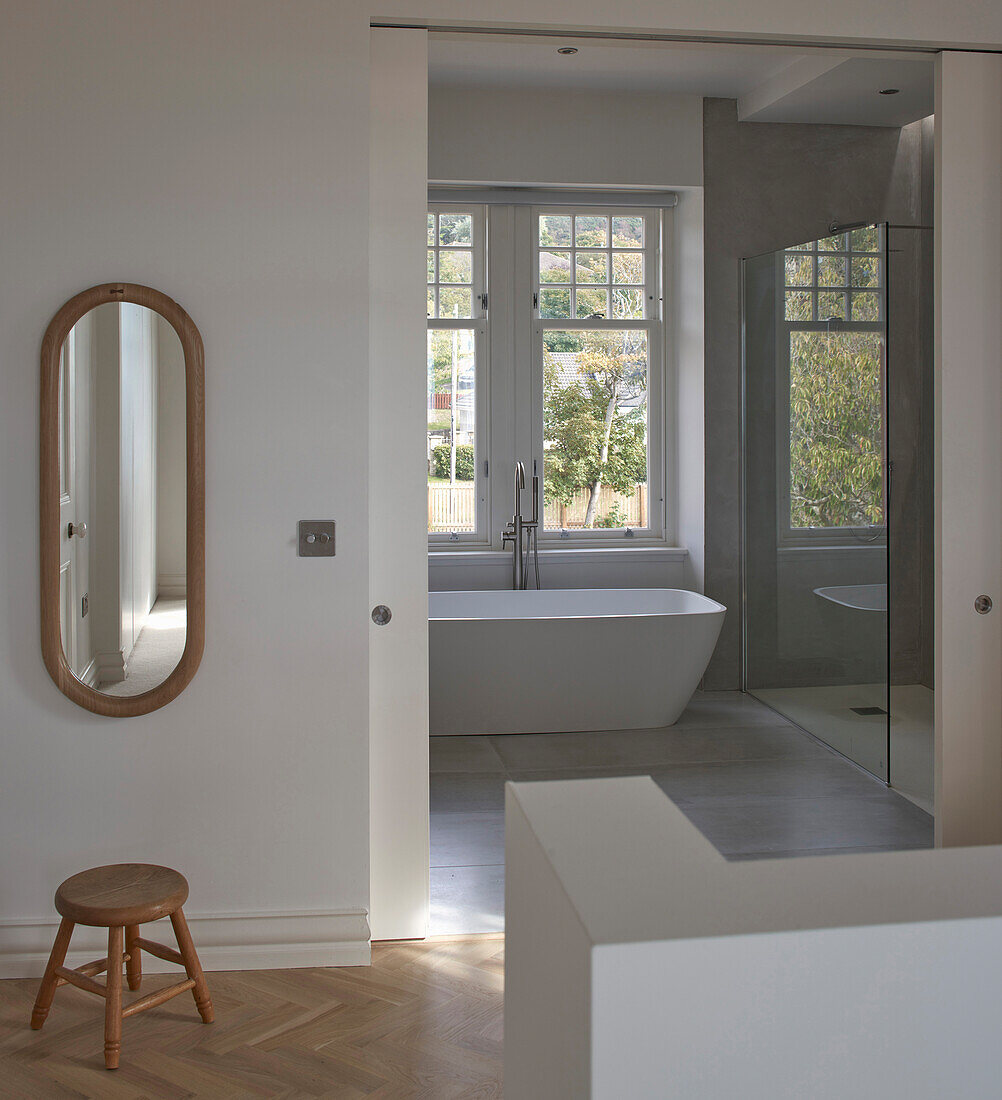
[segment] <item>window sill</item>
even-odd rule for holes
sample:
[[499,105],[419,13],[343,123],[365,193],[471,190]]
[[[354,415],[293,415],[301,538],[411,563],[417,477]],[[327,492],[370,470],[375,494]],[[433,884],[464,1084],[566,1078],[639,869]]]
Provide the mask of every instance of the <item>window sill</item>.
[[841,554],[847,551],[887,551],[887,542],[883,541],[869,543],[861,542],[820,540],[816,543],[780,544],[777,548],[777,553],[782,556],[795,556],[802,555],[810,557],[825,554]]
[[[678,562],[687,560],[688,551],[685,547],[653,546],[609,546],[604,547],[548,548],[539,550],[540,561],[553,564],[596,563],[621,561],[624,556],[647,562]],[[483,550],[429,550],[429,567],[441,566],[450,568],[458,566],[510,566],[512,555],[510,551]]]

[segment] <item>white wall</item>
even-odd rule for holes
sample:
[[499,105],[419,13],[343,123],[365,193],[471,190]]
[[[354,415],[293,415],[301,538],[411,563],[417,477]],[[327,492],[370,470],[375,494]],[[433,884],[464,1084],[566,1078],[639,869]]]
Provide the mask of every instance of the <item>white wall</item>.
[[[368,816],[367,192],[368,34],[365,10],[346,1],[178,0],[168,5],[102,0],[80,5],[44,0],[7,0],[0,46],[0,236],[4,243],[0,282],[0,497],[5,521],[0,530],[0,837],[0,972],[38,970],[51,943],[52,893],[62,878],[89,865],[126,860],[165,862],[189,876],[194,935],[207,966],[361,961],[367,956]],[[38,642],[37,474],[38,356],[44,328],[63,301],[83,288],[114,278],[146,283],[180,301],[200,328],[206,349],[206,646],[201,668],[184,694],[159,712],[125,721],[97,717],[65,700],[43,669]],[[296,557],[295,524],[301,517],[338,520],[337,557],[313,560]]]
[[[656,587],[687,588],[687,553],[680,548],[657,548],[585,550],[545,550],[540,552],[540,578],[543,588],[633,588]],[[512,552],[468,552],[436,552],[428,554],[428,585],[430,591],[467,590],[496,590],[510,588],[512,581]]]
[[673,219],[669,322],[668,336],[674,385],[668,410],[668,420],[676,425],[674,453],[669,460],[674,467],[676,482],[675,515],[676,542],[688,550],[683,587],[700,592],[704,591],[705,507],[704,399],[704,196],[701,188],[680,192]]
[[158,366],[157,391],[157,593],[166,597],[186,595],[186,383],[183,350],[176,333],[168,322],[158,315],[156,319],[157,361]]
[[558,184],[589,187],[620,186],[659,188],[702,184],[702,104],[700,96],[600,91],[484,87],[461,85],[432,85],[429,94],[429,179],[436,181],[509,184]]

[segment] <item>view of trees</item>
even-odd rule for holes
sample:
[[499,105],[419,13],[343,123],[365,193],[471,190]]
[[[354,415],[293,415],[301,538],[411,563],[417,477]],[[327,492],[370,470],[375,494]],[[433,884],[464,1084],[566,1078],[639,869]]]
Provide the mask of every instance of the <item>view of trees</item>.
[[583,527],[607,526],[617,518],[596,516],[600,489],[604,484],[625,495],[633,492],[637,484],[647,481],[646,401],[647,393],[647,337],[644,331],[600,331],[546,332],[544,339],[544,485],[546,502],[570,503],[583,488],[590,493]]
[[792,331],[790,337],[790,524],[791,528],[862,526],[883,523],[882,388],[882,336],[875,332]]

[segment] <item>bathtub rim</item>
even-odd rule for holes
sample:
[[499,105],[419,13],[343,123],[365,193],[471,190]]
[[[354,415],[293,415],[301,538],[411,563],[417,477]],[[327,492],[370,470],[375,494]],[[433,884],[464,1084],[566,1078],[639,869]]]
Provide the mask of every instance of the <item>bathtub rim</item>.
[[[605,593],[632,592],[681,592],[689,596],[696,597],[706,606],[685,610],[667,611],[663,610],[597,613],[589,610],[579,614],[530,615],[517,613],[489,615],[436,615],[432,613],[431,602],[433,597],[440,596],[444,597],[465,595],[482,596],[492,593],[512,594],[512,589],[442,590],[429,593],[428,623],[482,622],[550,622],[592,620],[666,618],[726,614],[728,607],[700,593],[687,589],[663,587],[619,587],[615,588],[589,588],[585,589],[559,588],[537,590],[545,593],[568,592],[578,593],[597,592]],[[534,588],[526,592],[537,592]]]

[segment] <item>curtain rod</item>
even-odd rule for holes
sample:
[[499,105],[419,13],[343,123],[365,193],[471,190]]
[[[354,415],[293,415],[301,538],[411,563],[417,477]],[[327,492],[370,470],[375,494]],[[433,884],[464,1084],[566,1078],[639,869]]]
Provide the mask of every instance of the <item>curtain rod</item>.
[[429,186],[428,201],[436,203],[448,202],[465,203],[544,206],[551,205],[571,206],[594,205],[628,207],[672,207],[678,204],[678,195],[673,191],[665,190],[595,189],[468,186],[453,186],[437,184]]
[[592,30],[549,28],[491,27],[472,25],[431,25],[423,23],[372,21],[369,27],[384,29],[424,30],[432,34],[456,34],[512,36],[563,39],[579,39],[616,42],[662,42],[666,43],[777,47],[788,47],[796,49],[832,49],[850,51],[878,51],[927,54],[931,56],[946,50],[958,50],[968,52],[996,53],[1001,51],[977,45],[945,45],[927,46],[896,43],[862,43],[850,40],[823,40],[799,38],[749,37],[731,37],[720,35]]

